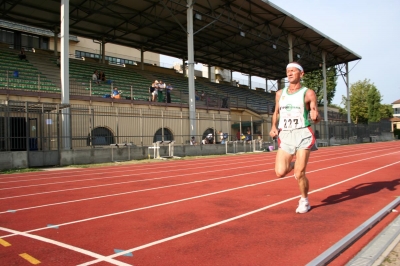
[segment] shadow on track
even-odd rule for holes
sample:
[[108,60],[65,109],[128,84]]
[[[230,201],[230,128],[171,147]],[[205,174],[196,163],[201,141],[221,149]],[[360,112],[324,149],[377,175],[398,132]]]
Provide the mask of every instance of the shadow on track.
[[395,191],[397,186],[400,185],[400,179],[394,179],[396,180],[389,181],[377,182],[365,183],[359,184],[347,190],[335,195],[328,196],[326,199],[322,200],[323,204],[317,205],[312,205],[312,209],[338,203],[345,201],[354,199],[363,196],[371,194],[376,193],[384,189],[387,189],[391,191]]

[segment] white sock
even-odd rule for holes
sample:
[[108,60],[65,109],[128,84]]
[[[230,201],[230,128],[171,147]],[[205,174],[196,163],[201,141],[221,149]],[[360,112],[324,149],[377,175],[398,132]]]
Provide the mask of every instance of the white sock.
[[304,198],[301,196],[301,200],[308,202],[308,197]]

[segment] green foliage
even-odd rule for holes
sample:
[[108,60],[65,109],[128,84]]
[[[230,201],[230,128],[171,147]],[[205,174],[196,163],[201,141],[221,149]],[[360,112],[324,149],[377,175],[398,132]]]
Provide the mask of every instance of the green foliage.
[[388,104],[381,104],[380,109],[381,118],[391,118],[393,117],[393,113],[394,113],[392,105]]
[[[314,90],[317,96],[318,104],[319,105],[323,105],[323,77],[322,70],[315,70],[317,71],[310,72],[305,74],[303,78],[302,85],[306,87]],[[328,104],[330,104],[335,95],[337,82],[336,70],[335,66],[327,69],[327,100]]]
[[24,168],[20,169],[8,169],[0,170],[0,174],[10,174],[21,173],[32,172],[41,171],[40,169],[30,168]]
[[[368,79],[363,80],[365,81],[358,81],[350,86],[350,97],[351,115],[351,119],[355,124],[364,123],[368,123],[368,93],[369,89],[373,86]],[[343,96],[343,100],[346,104],[347,98]]]
[[[365,79],[365,80],[357,82],[351,85],[350,90],[351,119],[355,124],[362,123],[375,122],[380,121],[381,118],[388,118],[393,117],[393,109],[391,105],[386,104],[382,105],[381,102],[382,97],[379,91],[374,84],[369,81],[371,80]],[[341,104],[344,105],[344,108],[339,111],[344,114],[347,113],[347,98],[343,95]]]
[[382,98],[380,93],[374,85],[372,84],[368,91],[367,103],[368,105],[368,122],[376,122],[380,121],[381,117],[380,108],[381,110],[381,105],[380,103]]

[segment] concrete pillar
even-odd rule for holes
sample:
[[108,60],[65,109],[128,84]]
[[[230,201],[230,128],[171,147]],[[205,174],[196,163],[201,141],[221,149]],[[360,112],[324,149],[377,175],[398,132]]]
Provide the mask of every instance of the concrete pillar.
[[106,41],[105,43],[105,38],[103,35],[101,46],[102,54],[101,53],[102,58],[101,61],[104,65],[105,61],[105,47]]
[[189,98],[189,105],[190,133],[190,137],[196,134],[196,118],[195,95],[195,91],[194,68],[194,42],[193,19],[193,10],[194,0],[187,0],[187,33],[188,55],[188,72]]
[[[61,0],[61,62],[60,66],[61,70],[61,104],[69,104],[69,96],[70,92],[69,79],[69,0]],[[62,108],[62,140],[64,149],[71,149],[70,128],[69,108]]]
[[56,56],[57,58],[58,54],[58,36],[59,30],[57,26],[55,26],[54,31],[54,56]]
[[350,102],[350,89],[349,72],[349,64],[347,61],[346,66],[346,79],[347,97],[347,114],[348,122],[350,125],[351,121],[351,112],[350,107],[351,109]]
[[141,70],[144,70],[144,49],[142,45],[140,52],[141,52]]
[[288,37],[288,45],[289,47],[288,52],[288,56],[289,62],[293,62],[293,39],[291,34],[289,34]]

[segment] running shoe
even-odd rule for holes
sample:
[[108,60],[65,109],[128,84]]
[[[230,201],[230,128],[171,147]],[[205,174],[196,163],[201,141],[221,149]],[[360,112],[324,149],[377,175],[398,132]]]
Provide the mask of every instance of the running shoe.
[[302,199],[302,197],[299,201],[299,204],[296,210],[296,213],[305,213],[309,211],[310,209],[311,208],[309,203],[307,199]]

